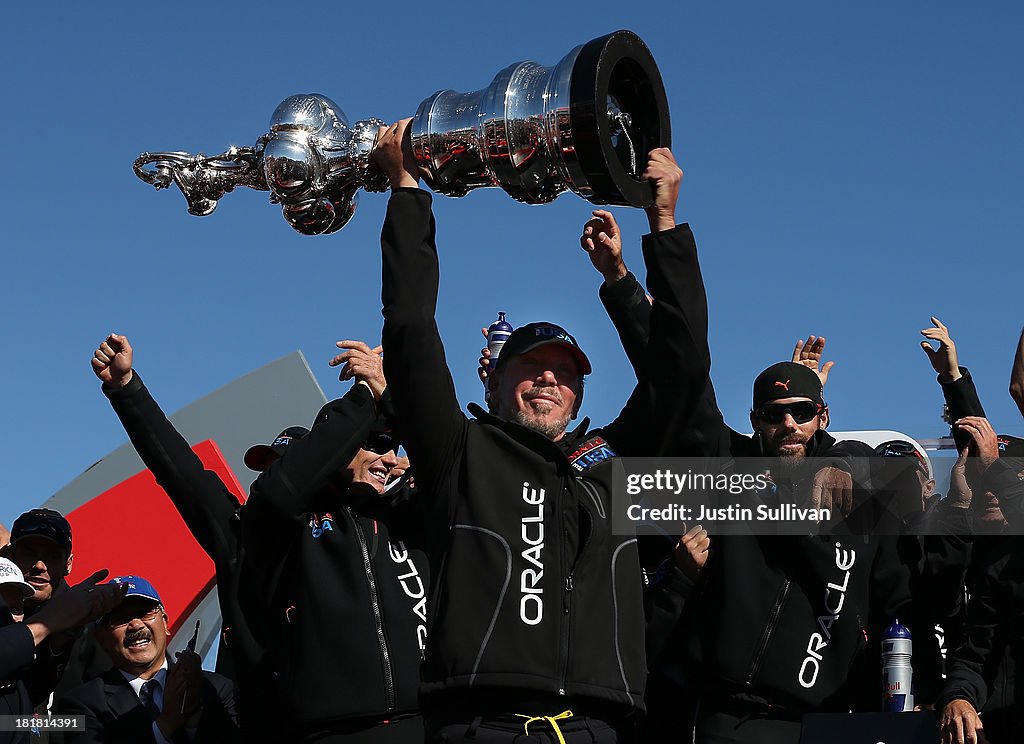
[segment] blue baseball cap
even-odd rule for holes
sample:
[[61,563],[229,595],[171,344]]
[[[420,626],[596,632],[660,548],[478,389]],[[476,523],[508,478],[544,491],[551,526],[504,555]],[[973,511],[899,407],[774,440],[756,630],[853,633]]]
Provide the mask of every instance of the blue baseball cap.
[[110,583],[121,584],[125,584],[128,588],[125,594],[125,598],[134,597],[138,597],[147,599],[158,604],[162,604],[160,597],[153,585],[147,579],[132,575],[111,578]]

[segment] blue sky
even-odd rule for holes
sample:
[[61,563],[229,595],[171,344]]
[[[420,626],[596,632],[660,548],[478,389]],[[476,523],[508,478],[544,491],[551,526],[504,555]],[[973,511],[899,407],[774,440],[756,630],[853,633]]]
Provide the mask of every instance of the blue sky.
[[[684,3],[650,5],[592,2],[463,6],[430,4],[290,6],[263,2],[155,4],[115,2],[98,5],[16,4],[5,10],[0,57],[4,66],[0,125],[6,164],[0,186],[5,267],[0,295],[6,351],[0,373],[5,394],[4,522],[46,498],[125,439],[88,366],[93,348],[112,329],[130,335],[138,366],[157,398],[170,412],[288,351],[303,349],[328,395],[344,392],[326,363],[338,338],[379,339],[379,232],[387,196],[364,194],[353,222],[334,236],[307,239],[293,232],[260,192],[237,191],[208,218],[190,217],[177,191],[157,192],[133,176],[131,162],[143,150],[219,151],[256,142],[278,102],[294,92],[320,91],[338,101],[352,121],[370,116],[391,120],[410,114],[435,89],[478,90],[507,64],[528,58],[551,66],[577,44],[621,27],[637,31],[655,54],[669,94],[675,151],[686,172],[679,214],[697,234],[710,300],[715,381],[728,422],[745,427],[752,378],[765,366],[788,355],[798,336],[825,335],[837,364],[826,392],[835,429],[893,428],[921,437],[942,436],[941,398],[916,333],[934,313],[950,326],[998,431],[1024,435],[1024,425],[1006,392],[1011,356],[1021,327],[1022,109],[1024,10],[1012,3]],[[595,364],[583,409],[599,424],[613,417],[632,386],[631,374],[597,298],[598,277],[577,245],[591,205],[570,194],[545,207],[526,207],[491,189],[461,199],[435,198],[443,279],[438,317],[462,401],[481,400],[475,370],[480,328],[505,309],[512,324],[550,318],[573,330]],[[638,238],[647,228],[641,212],[619,208],[630,266],[643,275]]]

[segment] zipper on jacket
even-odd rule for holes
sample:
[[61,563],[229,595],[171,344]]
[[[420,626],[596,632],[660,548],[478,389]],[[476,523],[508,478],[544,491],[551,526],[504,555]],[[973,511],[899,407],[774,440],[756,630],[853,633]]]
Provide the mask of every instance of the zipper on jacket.
[[750,685],[758,672],[774,629],[781,614],[781,610],[788,595],[791,583],[787,578],[780,589],[755,653],[745,685]]
[[564,644],[562,652],[562,665],[560,681],[559,694],[564,696],[567,682],[568,664],[568,654],[571,641],[571,596],[574,589],[573,574],[571,573],[565,578],[563,597],[563,617],[562,622],[565,629],[563,634]]
[[369,591],[378,641],[383,663],[386,687],[386,704],[389,711],[393,710],[395,706],[395,694],[393,672],[391,664],[389,650],[385,639],[380,602],[372,569],[369,551],[365,535],[357,515],[349,512],[355,526],[355,530],[363,560],[365,574]]
[[[564,696],[568,671],[568,657],[571,640],[571,602],[574,589],[574,576],[575,566],[582,557],[591,539],[595,526],[591,525],[584,542],[580,546],[572,564],[568,568],[563,590],[563,625],[561,658],[562,666],[561,670],[559,694]],[[595,501],[596,506],[600,507],[599,497],[597,493],[593,491],[593,487],[582,478],[576,477],[574,479]],[[567,531],[564,537],[563,545],[569,543]],[[565,556],[567,565],[569,557]]]
[[[565,546],[569,544],[568,530],[562,517],[562,510],[565,504],[559,503],[552,511],[559,524],[556,533],[562,535],[561,546],[561,553],[562,575],[566,576],[564,584],[563,599],[563,615],[561,619],[560,645],[559,652],[560,673],[559,678],[559,695],[566,695],[565,691],[568,669],[569,639],[571,620],[570,594],[572,586],[572,576],[569,564],[569,557],[566,553]],[[567,485],[563,485],[563,501],[569,490]]]

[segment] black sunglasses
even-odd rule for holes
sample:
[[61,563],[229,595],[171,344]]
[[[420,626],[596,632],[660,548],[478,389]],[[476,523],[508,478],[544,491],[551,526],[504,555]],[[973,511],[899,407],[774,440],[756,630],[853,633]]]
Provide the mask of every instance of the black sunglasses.
[[397,450],[398,444],[392,436],[388,434],[379,434],[370,437],[361,447],[376,454],[383,455],[393,450]]
[[755,413],[758,418],[771,424],[777,425],[782,423],[787,413],[792,416],[795,422],[799,424],[807,423],[824,411],[826,407],[812,401],[800,401],[795,403],[777,404],[766,404],[756,409]]
[[894,441],[886,444],[882,456],[884,457],[907,456],[912,456],[920,458],[920,454],[910,443],[901,441]]

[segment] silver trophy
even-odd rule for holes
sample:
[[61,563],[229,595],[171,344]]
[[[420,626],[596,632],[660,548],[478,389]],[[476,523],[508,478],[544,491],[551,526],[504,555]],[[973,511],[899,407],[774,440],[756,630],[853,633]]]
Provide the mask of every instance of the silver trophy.
[[[596,204],[647,206],[653,201],[652,187],[640,178],[650,149],[670,146],[670,124],[666,93],[656,63],[642,39],[624,29],[577,46],[550,69],[531,61],[513,64],[498,73],[488,87],[468,94],[442,89],[420,104],[410,126],[411,145],[424,181],[434,191],[457,198],[476,188],[498,186],[518,201],[535,205],[550,202],[567,189]],[[350,125],[342,109],[321,94],[298,94],[285,99],[271,116],[270,131],[259,138],[254,147],[232,148],[214,157],[177,152],[143,153],[133,164],[138,177],[162,190],[174,182],[185,196],[191,215],[210,215],[221,197],[238,186],[271,191],[271,202],[280,203],[287,222],[307,236],[334,232],[344,226],[355,212],[359,190],[386,191],[388,182],[369,160],[382,121],[370,118]]]

